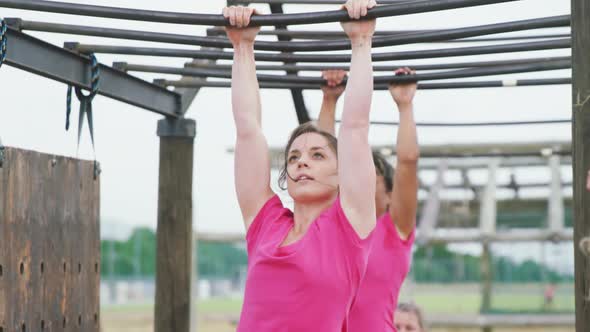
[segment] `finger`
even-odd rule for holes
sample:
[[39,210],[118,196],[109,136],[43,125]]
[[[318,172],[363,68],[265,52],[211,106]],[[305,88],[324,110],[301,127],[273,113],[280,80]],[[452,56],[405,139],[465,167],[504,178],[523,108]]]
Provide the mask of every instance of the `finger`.
[[361,4],[360,9],[361,9],[360,14],[361,17],[363,17],[367,15],[368,7],[368,3],[364,2],[366,3]]
[[243,13],[243,21],[244,27],[247,27],[249,25],[250,21],[250,17],[252,13],[252,10],[249,8],[247,8]]
[[360,18],[361,4],[358,2],[353,2],[353,15],[354,19],[358,19]]
[[353,5],[349,2],[348,2],[343,6],[345,10],[346,10],[348,14],[351,19],[354,18],[353,7]]
[[333,73],[330,73],[328,81],[330,86],[332,86],[332,87],[336,85],[336,81]]
[[243,26],[243,19],[244,7],[237,7],[236,10],[236,24],[238,28],[242,28]]
[[228,13],[229,9],[228,7],[224,7],[222,13],[225,18],[228,18],[229,14]]
[[230,25],[234,27],[236,26],[236,22],[235,15],[236,8],[234,7],[230,7],[228,10],[228,16],[230,20]]
[[368,6],[369,9],[375,7],[376,5],[376,1],[374,0],[370,0]]

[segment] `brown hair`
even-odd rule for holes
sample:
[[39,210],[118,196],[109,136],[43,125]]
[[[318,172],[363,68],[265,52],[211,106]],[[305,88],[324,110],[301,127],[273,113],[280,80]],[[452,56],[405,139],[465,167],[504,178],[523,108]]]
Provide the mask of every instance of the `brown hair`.
[[373,159],[375,166],[377,174],[383,176],[387,192],[392,192],[394,184],[394,176],[395,172],[393,167],[391,165],[381,153],[373,151]]
[[302,124],[295,128],[291,134],[286,147],[284,151],[283,162],[283,166],[280,172],[278,183],[279,187],[284,190],[286,189],[285,184],[288,176],[287,172],[288,158],[289,151],[295,139],[300,136],[304,134],[311,133],[316,133],[323,136],[328,142],[329,147],[333,150],[337,156],[337,139],[331,134],[327,132],[320,129],[311,122],[306,123]]
[[414,314],[417,318],[418,322],[419,325],[422,330],[425,330],[425,324],[423,316],[422,311],[416,304],[412,303],[403,303],[403,302],[398,304],[396,310],[401,312]]

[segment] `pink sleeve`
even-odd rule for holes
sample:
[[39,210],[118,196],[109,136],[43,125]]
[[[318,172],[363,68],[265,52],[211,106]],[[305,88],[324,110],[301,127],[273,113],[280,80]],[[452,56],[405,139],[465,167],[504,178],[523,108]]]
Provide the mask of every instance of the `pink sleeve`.
[[259,242],[261,236],[268,228],[272,221],[281,214],[284,208],[282,203],[277,194],[275,195],[265,203],[258,213],[251,224],[246,234],[246,238],[248,255],[255,249]]
[[393,222],[389,213],[387,213],[381,218],[384,218],[383,222],[387,222],[388,224],[388,228],[390,228],[394,236],[394,241],[395,241],[402,245],[402,246],[411,248],[414,242],[415,238],[415,232],[416,228],[413,229],[406,239],[402,239],[394,222]]
[[364,248],[365,247],[370,248],[371,240],[373,232],[366,238],[362,239],[354,229],[347,218],[341,206],[340,198],[339,196],[333,206],[334,212],[336,215],[336,220],[338,221],[338,225],[348,240],[354,245],[360,248]]

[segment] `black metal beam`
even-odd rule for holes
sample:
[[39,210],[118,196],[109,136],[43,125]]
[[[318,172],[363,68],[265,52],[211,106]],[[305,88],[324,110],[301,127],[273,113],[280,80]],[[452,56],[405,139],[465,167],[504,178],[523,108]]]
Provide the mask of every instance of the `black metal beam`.
[[[6,64],[57,81],[90,90],[91,63],[89,58],[76,54],[9,28],[7,32],[8,42]],[[142,80],[104,65],[100,65],[100,84],[98,93],[111,98],[167,116],[176,117],[180,115],[180,109],[181,97],[177,94],[157,85]]]
[[[306,107],[302,89],[290,89],[299,125],[310,121],[311,119],[308,111]],[[282,4],[270,4],[270,9],[273,14],[283,14]],[[291,41],[291,37],[287,36],[277,36],[279,41]],[[275,25],[275,28],[287,30],[287,25]],[[297,70],[287,70],[286,73],[292,75],[297,75]]]
[[[475,62],[466,62],[416,65],[412,64],[380,65],[374,65],[372,70],[380,72],[391,72],[403,67],[410,67],[414,70],[420,71],[425,70],[436,70],[493,66],[519,64],[527,64],[551,61],[557,61],[562,60],[571,61],[571,57],[567,56],[561,57],[552,57],[532,58]],[[282,71],[286,70],[305,71],[342,70],[349,70],[349,66],[345,65],[298,65],[294,64],[276,65],[257,65],[256,69],[260,71]],[[232,64],[200,64],[186,63],[184,67],[189,68],[218,69],[226,70],[231,70]],[[124,70],[128,69],[133,70],[133,66],[124,62],[117,62],[119,69]]]
[[[553,85],[571,85],[571,78],[548,78],[546,79],[523,79],[509,82],[500,80],[488,81],[474,81],[456,82],[434,83],[418,83],[418,89],[423,90],[456,89],[481,88],[514,87]],[[156,79],[154,83],[164,86],[187,87],[202,87],[225,88],[231,87],[230,81],[179,81]],[[283,83],[265,82],[261,82],[259,87],[270,89],[291,89],[295,87],[307,90],[319,90],[322,85],[318,84]],[[374,90],[388,90],[388,84],[379,84],[374,86]]]
[[[396,52],[373,53],[372,58],[374,62],[398,60],[408,60],[489,54],[536,51],[558,49],[568,49],[572,46],[570,38],[557,40],[482,46],[470,47],[450,48]],[[107,45],[96,45],[73,43],[66,43],[64,47],[84,53],[101,53],[172,57],[204,59],[233,60],[233,52],[197,50],[119,46]],[[256,61],[283,62],[308,62],[337,63],[350,62],[350,54],[328,54],[324,53],[310,54],[264,53],[255,53]]]
[[[205,47],[232,48],[231,42],[226,38],[197,36],[130,30],[40,22],[12,19],[8,23],[15,28],[23,30],[51,32],[125,39],[199,46]],[[438,41],[500,33],[552,27],[564,27],[570,24],[569,15],[526,20],[453,29],[445,29],[428,32],[380,37],[373,37],[373,47],[383,47],[425,42],[426,41]],[[334,40],[332,41],[308,41],[304,42],[282,41],[275,42],[263,41],[257,41],[254,47],[258,50],[289,52],[302,51],[306,52],[317,51],[350,50],[350,40]]]
[[[440,72],[432,72],[412,75],[396,76],[392,75],[374,76],[374,84],[384,83],[439,80],[486,76],[554,70],[567,69],[571,68],[571,62],[567,60],[561,60],[559,61],[554,61],[535,63],[473,68],[464,69]],[[187,76],[223,78],[227,79],[231,78],[231,71],[227,70],[206,69],[196,68],[181,68],[160,66],[144,65],[126,65],[127,71],[134,71],[151,72],[169,74],[175,74]],[[291,75],[279,75],[257,74],[259,82],[295,83],[304,84],[324,84],[325,80],[320,77],[301,76]],[[347,81],[345,77],[343,84]]]
[[[228,26],[230,22],[221,15],[211,14],[194,14],[144,10],[69,3],[65,2],[38,0],[0,0],[0,7],[67,14],[142,21],[168,23],[219,26]],[[470,7],[515,1],[519,0],[443,0],[439,1],[423,0],[414,1],[376,7],[369,10],[366,18],[386,17]],[[294,14],[277,14],[254,16],[251,21],[251,26],[273,26],[278,24],[287,25],[326,23],[350,20],[348,14],[343,10]]]

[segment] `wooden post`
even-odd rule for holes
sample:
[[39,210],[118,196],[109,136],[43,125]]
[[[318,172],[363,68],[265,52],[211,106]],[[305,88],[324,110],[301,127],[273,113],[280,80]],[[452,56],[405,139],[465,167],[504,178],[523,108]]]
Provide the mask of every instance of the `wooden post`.
[[564,215],[563,194],[561,172],[560,155],[553,155],[549,157],[549,165],[551,173],[550,192],[548,206],[548,227],[551,233],[557,234],[562,233],[565,227],[564,224],[565,219]]
[[430,188],[427,200],[423,206],[419,226],[417,244],[420,245],[427,243],[433,232],[439,220],[439,212],[441,203],[439,195],[444,187],[444,178],[447,168],[447,159],[442,159],[437,170],[437,178],[434,184]]
[[163,119],[158,122],[158,135],[160,139],[160,161],[159,176],[156,275],[155,327],[155,332],[190,332],[192,251],[192,188],[193,162],[193,148],[196,129],[195,121],[190,119]]
[[[500,159],[495,158],[490,160],[487,184],[481,196],[480,213],[480,229],[484,239],[482,243],[482,253],[480,263],[481,287],[482,298],[480,312],[485,313],[489,312],[491,308],[493,280],[493,267],[489,237],[494,236],[496,232],[497,207],[496,196],[497,182],[496,177],[497,171],[501,163]],[[482,332],[492,332],[492,327],[486,326],[482,328]]]
[[583,332],[590,331],[590,302],[587,297],[590,290],[590,257],[586,257],[580,249],[580,240],[590,235],[590,192],[586,188],[587,173],[590,168],[590,38],[590,3],[585,0],[571,0],[572,40],[572,70],[573,119],[572,132],[573,158],[574,214],[575,291],[576,315],[576,332]]

